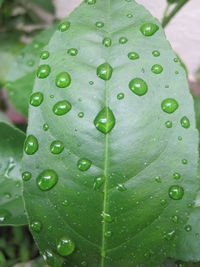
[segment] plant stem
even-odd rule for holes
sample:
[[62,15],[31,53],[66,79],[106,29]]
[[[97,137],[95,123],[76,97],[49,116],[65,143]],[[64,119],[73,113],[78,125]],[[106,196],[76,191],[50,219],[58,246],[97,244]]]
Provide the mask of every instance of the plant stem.
[[[189,3],[189,0],[179,0],[179,1],[175,7],[169,14],[168,16],[165,15],[162,21],[162,26],[165,27],[166,27],[171,20],[178,12],[188,1]],[[166,10],[165,13],[166,15]]]

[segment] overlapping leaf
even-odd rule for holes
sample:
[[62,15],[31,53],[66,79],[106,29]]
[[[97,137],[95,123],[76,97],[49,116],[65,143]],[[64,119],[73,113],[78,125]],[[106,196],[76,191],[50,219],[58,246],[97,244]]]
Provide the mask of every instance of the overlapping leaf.
[[130,0],[87,0],[60,25],[58,30],[53,36],[47,48],[50,54],[48,60],[39,67],[30,112],[28,135],[25,146],[24,171],[31,172],[33,178],[24,185],[24,195],[31,228],[40,249],[50,266],[77,266],[106,267],[159,266],[170,254],[170,249],[178,245],[180,234],[187,221],[187,216],[190,212],[190,205],[195,198],[198,187],[196,178],[198,155],[197,151],[198,137],[195,127],[192,99],[189,93],[185,72],[167,41],[159,23],[141,6]]

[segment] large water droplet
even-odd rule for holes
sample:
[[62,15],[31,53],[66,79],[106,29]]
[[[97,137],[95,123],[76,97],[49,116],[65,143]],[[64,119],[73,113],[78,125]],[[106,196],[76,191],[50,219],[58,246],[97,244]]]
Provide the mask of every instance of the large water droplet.
[[63,151],[64,147],[64,145],[61,141],[57,140],[56,140],[52,142],[50,146],[50,150],[52,154],[59,154]]
[[109,63],[104,63],[100,65],[97,69],[97,76],[104,80],[109,80],[111,78],[113,71],[113,69]]
[[100,177],[96,177],[94,181],[94,188],[93,186],[94,190],[97,190],[101,188],[105,181],[105,178],[102,176],[98,176]]
[[7,220],[11,217],[11,213],[7,210],[3,209],[0,209],[0,223],[3,223],[7,221],[5,220]]
[[22,173],[22,177],[23,181],[28,181],[32,178],[32,174],[30,172],[26,171]]
[[65,257],[66,256],[70,255],[74,252],[75,248],[75,244],[74,243],[71,239],[64,237],[65,238],[61,238],[57,244],[57,251],[60,255]]
[[179,200],[183,198],[184,194],[184,190],[181,186],[175,185],[174,185],[170,187],[168,192],[170,197],[171,198],[175,200]]
[[60,88],[64,88],[68,87],[71,83],[71,76],[66,72],[63,72],[59,73],[56,77],[56,86]]
[[134,60],[139,59],[139,54],[135,52],[130,52],[128,53],[128,57],[130,60]]
[[77,165],[78,169],[81,171],[86,171],[90,168],[92,163],[89,159],[83,158],[82,158],[78,160]]
[[70,27],[70,25],[71,25],[69,21],[65,21],[61,23],[60,23],[58,27],[59,31],[63,32],[67,31]]
[[45,50],[46,51],[42,51],[40,57],[41,59],[45,60],[49,58],[50,54],[49,52]]
[[36,107],[41,105],[41,102],[42,104],[44,98],[42,93],[40,92],[35,92],[37,93],[33,93],[30,98],[30,103],[31,105]]
[[65,115],[67,113],[71,110],[71,105],[68,101],[64,100],[62,101],[60,101],[56,103],[53,107],[53,110],[54,114],[58,115],[59,116]]
[[153,73],[158,74],[162,73],[163,71],[163,67],[161,66],[162,65],[157,64],[153,65],[151,69]]
[[41,231],[42,227],[42,223],[38,221],[33,221],[30,225],[31,230],[38,233]]
[[74,48],[70,48],[69,50],[68,48],[67,54],[72,56],[76,56],[78,54],[78,50]]
[[129,87],[133,93],[134,92],[136,95],[141,96],[142,96],[146,94],[148,90],[148,86],[146,82],[142,79],[140,78],[136,78],[132,80],[131,80],[129,84]]
[[102,44],[106,47],[110,47],[112,45],[112,41],[111,38],[107,37],[105,37],[102,42]]
[[104,222],[106,222],[111,223],[113,220],[112,216],[109,214],[104,212],[100,215],[103,217]]
[[101,132],[105,134],[109,133],[113,128],[115,125],[115,117],[112,111],[109,107],[104,107],[98,114],[95,119],[94,122],[95,127]]
[[37,70],[37,77],[41,79],[43,79],[49,76],[49,75],[51,71],[51,69],[49,65],[43,64],[44,65],[40,65]]
[[42,172],[37,178],[37,184],[40,189],[44,191],[45,191],[49,190],[55,186],[58,181],[58,177],[57,173],[53,170],[46,170]]
[[176,111],[178,109],[179,105],[177,101],[175,99],[171,98],[166,98],[168,99],[163,100],[161,104],[162,110],[167,113],[172,113]]
[[186,128],[186,129],[190,127],[190,120],[185,116],[183,117],[182,117],[180,122],[181,122],[182,127]]
[[141,33],[145,36],[152,36],[157,30],[158,32],[159,27],[155,24],[151,23],[146,23],[142,25],[140,29]]
[[36,153],[38,149],[39,145],[38,146],[38,141],[36,137],[32,135],[31,135],[27,136],[27,137],[24,144],[24,150],[27,155],[32,155]]

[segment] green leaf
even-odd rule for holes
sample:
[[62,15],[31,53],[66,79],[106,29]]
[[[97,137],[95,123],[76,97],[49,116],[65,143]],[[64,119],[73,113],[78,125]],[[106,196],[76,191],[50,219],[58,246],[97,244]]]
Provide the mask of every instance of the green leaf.
[[0,88],[6,80],[8,74],[10,70],[16,55],[22,49],[24,45],[19,41],[19,35],[15,33],[12,32],[8,33],[0,33],[0,60],[2,68],[1,66],[0,70]]
[[22,186],[20,170],[21,166],[21,161],[23,148],[23,144],[25,137],[24,133],[15,128],[7,122],[0,116],[0,160],[1,164],[0,169],[0,221],[0,225],[22,225],[27,224],[27,220],[24,211],[24,206],[22,198]]
[[39,6],[43,9],[49,12],[54,13],[55,9],[54,5],[52,0],[44,0],[46,1],[42,0],[30,0],[31,2]]
[[[185,225],[190,208],[188,205],[194,201],[198,187],[196,177],[198,156],[197,152],[198,136],[195,126],[192,98],[189,93],[185,71],[175,60],[176,56],[170,46],[158,21],[152,17],[147,10],[133,1],[87,0],[58,27],[47,48],[51,56],[45,63],[41,62],[34,88],[33,100],[30,112],[28,132],[22,169],[32,173],[32,179],[24,183],[24,196],[31,229],[39,248],[50,266],[72,266],[107,267],[158,266],[169,256],[171,246],[175,246],[180,230]],[[179,223],[174,222],[174,217],[178,215]]]
[[6,87],[9,91],[9,97],[12,103],[15,105],[16,109],[24,115],[28,115],[28,106],[29,98],[33,88],[36,73],[36,69],[38,65],[40,59],[40,55],[42,50],[46,46],[55,30],[55,26],[51,27],[51,28],[40,33],[30,44],[26,45],[22,52],[17,56],[10,72],[8,76],[8,81]]
[[196,127],[200,133],[200,96],[197,95],[193,95],[194,105],[195,114],[196,120]]
[[4,1],[5,0],[0,0],[0,7],[1,7]]

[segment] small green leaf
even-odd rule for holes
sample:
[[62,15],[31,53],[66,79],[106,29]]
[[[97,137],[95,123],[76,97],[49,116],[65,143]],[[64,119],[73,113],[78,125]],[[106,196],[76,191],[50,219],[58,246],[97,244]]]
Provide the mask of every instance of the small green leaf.
[[22,153],[23,143],[26,135],[5,121],[4,121],[1,116],[0,121],[0,183],[0,225],[22,225],[27,224],[27,220],[24,211],[24,207],[22,199],[22,190],[21,173],[20,175]]

